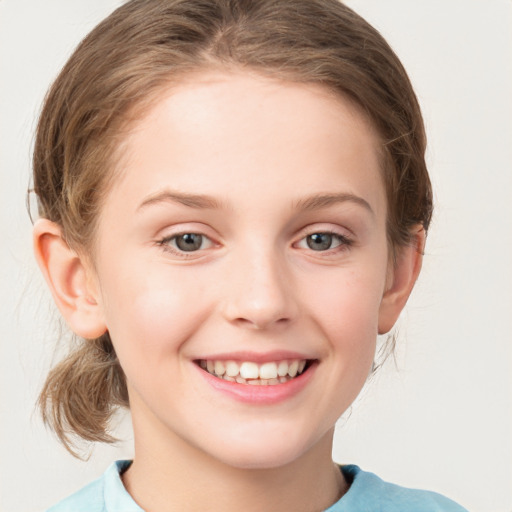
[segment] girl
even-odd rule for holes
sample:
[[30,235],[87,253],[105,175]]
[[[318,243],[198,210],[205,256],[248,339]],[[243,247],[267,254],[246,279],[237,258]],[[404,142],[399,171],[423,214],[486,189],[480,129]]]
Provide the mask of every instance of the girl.
[[101,478],[55,507],[51,511],[278,510],[302,511],[427,510],[459,511],[464,509],[436,493],[402,489],[354,466],[336,466],[330,457],[335,422],[357,396],[372,369],[377,335],[390,332],[416,281],[432,210],[432,193],[424,161],[425,137],[419,107],[404,69],[380,35],[352,11],[335,0],[131,0],[112,14],[81,43],[48,93],[39,123],[34,153],[34,183],[41,215],[34,228],[35,255],[60,311],[82,343],[50,373],[40,397],[43,416],[72,453],[74,436],[109,443],[108,422],[116,407],[129,407],[134,428],[135,460],[116,462]]

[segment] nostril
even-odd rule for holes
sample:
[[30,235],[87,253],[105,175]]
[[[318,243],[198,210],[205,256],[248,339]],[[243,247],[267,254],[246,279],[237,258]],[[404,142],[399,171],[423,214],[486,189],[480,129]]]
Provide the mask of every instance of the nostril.
[[243,327],[256,330],[263,330],[268,328],[271,326],[284,326],[290,322],[290,318],[282,317],[276,319],[274,318],[247,318],[239,317],[233,321]]
[[272,265],[270,264],[265,267],[265,272],[256,270],[252,272],[246,268],[245,278],[236,280],[236,287],[228,288],[221,307],[225,318],[240,327],[257,330],[262,330],[278,326],[282,327],[289,324],[298,314],[298,306],[295,293],[291,293],[292,280],[284,278],[276,273],[269,270]]

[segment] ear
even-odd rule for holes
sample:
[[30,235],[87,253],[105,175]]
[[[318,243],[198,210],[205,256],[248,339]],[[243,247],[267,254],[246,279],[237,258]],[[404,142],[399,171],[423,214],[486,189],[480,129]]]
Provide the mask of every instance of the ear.
[[395,261],[391,262],[385,289],[379,311],[378,334],[385,334],[390,331],[396,322],[410,295],[421,269],[426,234],[422,226],[417,226],[414,230],[413,234],[414,238],[409,245],[398,248]]
[[99,290],[94,278],[94,274],[83,257],[70,248],[62,236],[61,228],[56,224],[46,219],[40,219],[35,222],[33,233],[33,241],[35,256],[39,266],[48,285],[58,308],[73,332],[86,339],[95,339],[107,331],[102,309],[99,303]]

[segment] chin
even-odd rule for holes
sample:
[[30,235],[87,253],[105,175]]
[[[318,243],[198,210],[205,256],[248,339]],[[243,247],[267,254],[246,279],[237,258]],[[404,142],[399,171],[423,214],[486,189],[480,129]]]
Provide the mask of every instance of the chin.
[[246,439],[243,443],[232,442],[222,450],[217,451],[213,454],[210,448],[209,453],[223,463],[234,468],[243,469],[274,469],[288,465],[300,458],[310,449],[310,445],[293,438],[294,436],[278,434],[270,439],[266,436],[257,439],[253,438],[249,444]]

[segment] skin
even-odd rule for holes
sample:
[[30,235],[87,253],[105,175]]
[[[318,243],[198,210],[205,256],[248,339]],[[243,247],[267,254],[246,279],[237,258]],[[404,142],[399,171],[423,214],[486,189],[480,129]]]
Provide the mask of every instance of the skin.
[[[123,477],[126,488],[145,510],[322,510],[336,501],[349,488],[330,458],[335,421],[358,395],[371,369],[377,334],[390,330],[408,297],[421,266],[422,229],[416,229],[416,245],[400,249],[396,266],[391,265],[386,234],[386,197],[381,175],[378,137],[367,120],[353,104],[319,86],[288,83],[251,74],[208,72],[164,91],[149,111],[133,128],[123,144],[122,170],[102,209],[92,257],[84,257],[65,246],[59,227],[44,219],[36,224],[34,235],[37,258],[57,303],[72,329],[83,337],[95,337],[108,330],[127,378],[135,440],[135,461]],[[194,361],[226,354],[262,355],[291,350],[317,362],[307,384],[290,398],[273,404],[245,403],[219,392],[207,383]],[[185,233],[203,234],[203,245],[196,251],[180,252],[173,237]],[[316,233],[334,233],[331,247],[322,251],[309,248],[307,236]]]

